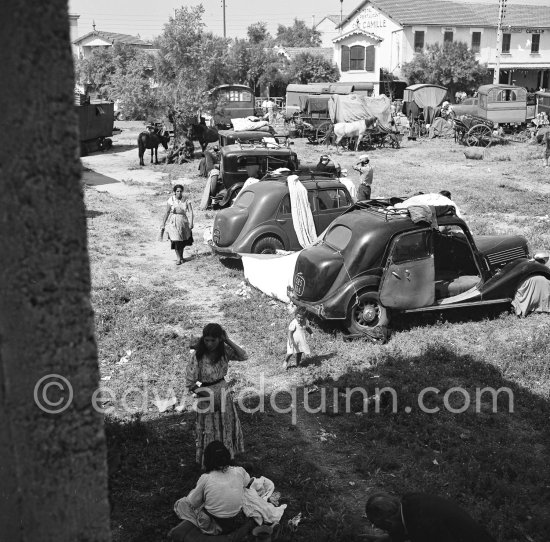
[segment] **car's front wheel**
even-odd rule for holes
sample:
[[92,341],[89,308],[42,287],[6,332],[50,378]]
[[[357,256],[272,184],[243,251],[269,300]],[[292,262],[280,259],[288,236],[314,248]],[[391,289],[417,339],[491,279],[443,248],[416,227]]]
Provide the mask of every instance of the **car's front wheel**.
[[367,291],[359,294],[352,300],[348,309],[346,324],[348,331],[352,334],[368,334],[377,333],[386,334],[389,326],[390,320],[389,312],[380,302],[378,293],[373,291]]
[[253,248],[253,253],[258,254],[275,254],[277,250],[284,250],[284,245],[278,238],[269,236],[270,237],[265,237],[256,242]]

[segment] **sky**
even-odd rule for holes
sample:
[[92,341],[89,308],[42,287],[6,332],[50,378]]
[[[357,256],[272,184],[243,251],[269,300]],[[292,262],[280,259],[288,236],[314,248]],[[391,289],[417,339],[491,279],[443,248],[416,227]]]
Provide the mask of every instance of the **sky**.
[[[144,39],[150,39],[162,33],[163,26],[176,8],[183,6],[193,6],[202,3],[205,9],[204,21],[208,30],[218,35],[223,35],[223,0],[207,0],[192,2],[186,2],[182,0],[68,0],[70,14],[80,15],[78,22],[78,34],[81,36],[93,30],[92,25],[95,20],[97,30],[137,35]],[[291,26],[295,17],[310,25],[318,23],[326,15],[339,15],[342,5],[344,17],[360,4],[362,0],[286,0],[225,0],[226,8],[226,37],[246,37],[246,30],[249,25],[261,21],[266,22],[268,29],[272,35],[276,34],[278,24]],[[550,0],[508,0],[509,3],[547,5],[550,9]],[[498,4],[498,0],[461,0],[466,1]],[[442,2],[446,0],[431,0]]]

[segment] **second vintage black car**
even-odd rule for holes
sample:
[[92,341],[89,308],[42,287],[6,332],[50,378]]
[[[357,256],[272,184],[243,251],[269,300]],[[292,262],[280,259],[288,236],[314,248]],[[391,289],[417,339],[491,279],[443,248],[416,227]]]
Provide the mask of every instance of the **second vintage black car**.
[[392,208],[400,199],[356,204],[353,209],[334,221],[329,228],[322,242],[301,252],[296,263],[291,298],[293,302],[324,319],[343,321],[351,333],[357,334],[388,329],[393,312],[410,313],[503,303],[510,303],[518,289],[527,278],[539,275],[550,280],[550,269],[544,264],[548,254],[540,253],[531,258],[526,239],[520,236],[473,236],[465,222],[456,216],[453,207],[436,207],[437,223],[435,227],[427,222],[413,222],[409,210]]
[[[292,171],[284,174],[267,176],[260,181],[247,187],[240,193],[232,207],[220,210],[214,219],[212,248],[219,256],[236,257],[240,253],[275,253],[277,249],[296,250],[301,249],[294,227],[287,177]],[[317,234],[323,232],[330,223],[351,207],[352,199],[346,187],[333,175],[309,171],[299,173],[300,180],[308,192],[308,198]]]

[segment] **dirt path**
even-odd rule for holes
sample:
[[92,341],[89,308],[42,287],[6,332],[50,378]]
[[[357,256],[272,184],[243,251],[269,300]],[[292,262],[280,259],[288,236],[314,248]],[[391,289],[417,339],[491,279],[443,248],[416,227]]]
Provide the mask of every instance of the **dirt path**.
[[[133,284],[164,284],[177,290],[174,296],[174,301],[183,300],[188,304],[197,307],[201,321],[218,320],[222,319],[220,308],[220,291],[212,285],[205,282],[206,271],[202,256],[210,253],[209,248],[202,243],[205,224],[198,222],[194,229],[195,245],[185,250],[185,264],[176,268],[174,252],[170,250],[168,241],[158,241],[160,223],[164,210],[164,202],[153,208],[150,207],[151,196],[164,190],[168,200],[170,187],[165,173],[153,170],[149,167],[136,168],[136,148],[118,153],[99,153],[82,159],[85,170],[84,179],[86,183],[88,169],[103,176],[102,184],[94,186],[96,191],[107,193],[120,202],[120,206],[128,216],[124,227],[128,232],[129,237],[140,241],[136,249],[120,255],[110,271],[118,274],[120,278]],[[182,184],[192,184],[192,179],[176,179]]]

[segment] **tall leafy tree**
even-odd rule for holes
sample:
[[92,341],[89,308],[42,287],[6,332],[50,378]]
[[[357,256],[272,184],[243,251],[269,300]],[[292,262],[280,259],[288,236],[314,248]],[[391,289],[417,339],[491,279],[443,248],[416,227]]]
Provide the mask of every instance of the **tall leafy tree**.
[[106,95],[107,89],[116,70],[116,67],[113,47],[107,48],[99,48],[93,51],[89,57],[83,58],[75,58],[74,66],[75,68],[75,77],[78,82],[88,86],[88,89],[92,92],[96,92],[102,95]]
[[153,59],[151,54],[143,50],[135,49],[133,55],[128,55],[124,58],[124,62],[118,62],[121,58],[115,56],[116,69],[107,88],[110,98],[121,101],[125,117],[143,120],[161,115],[161,109],[157,89],[154,83],[154,77],[152,69]]
[[488,77],[488,70],[486,65],[482,65],[475,59],[475,55],[468,47],[466,43],[460,42],[448,42],[450,43],[428,45],[423,52],[416,53],[414,57],[410,62],[403,64],[402,69],[403,75],[412,83],[420,83],[439,84],[447,87],[452,97],[456,90],[474,89]]
[[279,24],[275,40],[277,44],[289,47],[319,47],[321,44],[321,33],[313,28],[308,27],[304,21],[295,18],[292,26],[287,27],[283,25]]
[[173,114],[177,112],[174,118],[181,127],[196,117],[198,112],[210,106],[208,89],[220,82],[226,70],[228,41],[205,32],[203,20],[204,9],[202,5],[180,8],[164,27],[163,32],[157,39],[155,44],[159,51],[155,64],[156,75],[163,104]]
[[291,82],[303,84],[318,82],[335,82],[339,80],[340,74],[338,67],[320,55],[316,55],[308,52],[304,52],[297,55],[293,62],[288,66],[288,78]]
[[247,33],[248,41],[252,44],[260,44],[271,40],[272,38],[270,34],[267,29],[267,23],[263,22],[258,22],[251,25],[247,28]]

